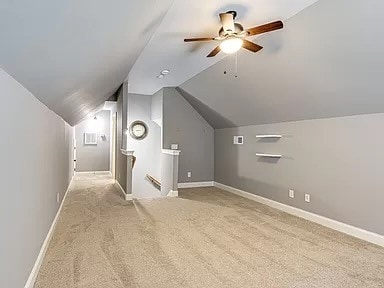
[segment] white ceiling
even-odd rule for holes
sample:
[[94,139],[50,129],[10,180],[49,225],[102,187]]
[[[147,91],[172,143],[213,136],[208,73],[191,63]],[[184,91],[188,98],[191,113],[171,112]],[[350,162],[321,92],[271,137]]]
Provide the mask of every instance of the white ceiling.
[[1,0],[0,5],[0,66],[29,90],[41,101],[72,125],[77,123],[101,104],[114,92],[127,76],[134,63],[170,6],[174,0],[80,0]]
[[[187,37],[206,36],[216,36],[220,25],[217,13],[235,9],[238,13],[237,21],[243,24],[245,28],[253,27],[268,22],[276,20],[286,20],[318,0],[239,0],[235,1],[221,0],[176,0],[171,7],[147,45],[137,60],[129,75],[129,92],[140,94],[153,94],[163,87],[178,86],[195,75],[216,63],[226,56],[221,53],[212,59],[204,57],[218,44],[214,42],[200,44],[184,43],[183,39]],[[172,70],[169,75],[161,79],[155,77],[164,69]]]

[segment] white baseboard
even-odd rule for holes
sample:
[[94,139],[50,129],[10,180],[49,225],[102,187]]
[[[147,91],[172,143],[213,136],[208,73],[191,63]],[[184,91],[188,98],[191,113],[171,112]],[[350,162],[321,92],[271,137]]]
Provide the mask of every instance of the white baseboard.
[[167,195],[167,197],[178,197],[178,191],[176,190],[177,191],[172,190],[171,189]]
[[24,287],[25,288],[33,288],[45,255],[47,251],[50,242],[59,216],[61,212],[62,208],[71,186],[74,178],[74,176],[72,176],[72,178],[68,186],[60,205],[55,217],[46,236],[34,265],[27,281]]
[[216,182],[214,182],[215,187],[219,188],[242,197],[264,204],[274,208],[296,216],[316,223],[321,225],[332,229],[366,241],[380,246],[384,247],[384,236],[373,232],[367,231],[357,227],[334,220],[297,208],[268,199],[245,191],[229,186]]
[[132,194],[126,194],[126,192],[125,191],[117,180],[115,180],[115,184],[121,192],[123,194],[124,198],[124,199],[128,201],[133,200]]
[[75,172],[76,175],[105,175],[112,176],[112,172],[110,171],[84,171],[82,172]]
[[115,184],[120,192],[122,193],[124,198],[127,200],[126,197],[128,194],[127,195],[125,191],[120,184],[116,178],[115,183]]
[[214,181],[206,181],[204,182],[194,182],[178,183],[178,188],[192,188],[203,187],[207,187],[214,186]]

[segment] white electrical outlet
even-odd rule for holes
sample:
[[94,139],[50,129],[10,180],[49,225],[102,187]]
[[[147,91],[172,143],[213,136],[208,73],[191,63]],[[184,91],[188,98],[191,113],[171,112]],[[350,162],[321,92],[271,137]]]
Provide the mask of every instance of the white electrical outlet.
[[290,198],[294,198],[294,190],[291,190],[290,188],[289,192],[289,196]]
[[189,178],[191,178],[192,174],[193,173],[189,171],[190,172],[187,172],[188,179]]
[[60,196],[58,192],[57,195],[56,200],[58,204],[60,200]]
[[310,194],[305,194],[305,202],[310,202]]

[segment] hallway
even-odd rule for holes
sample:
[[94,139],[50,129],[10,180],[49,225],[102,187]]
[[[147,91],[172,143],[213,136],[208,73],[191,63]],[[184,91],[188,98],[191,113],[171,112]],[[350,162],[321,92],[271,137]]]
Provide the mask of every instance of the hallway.
[[130,202],[124,201],[109,176],[95,175],[89,176],[77,175],[67,197],[35,286],[40,288],[103,287],[294,287],[384,287],[384,250],[381,248],[248,200],[222,191],[216,188],[181,189],[179,198],[168,198]]

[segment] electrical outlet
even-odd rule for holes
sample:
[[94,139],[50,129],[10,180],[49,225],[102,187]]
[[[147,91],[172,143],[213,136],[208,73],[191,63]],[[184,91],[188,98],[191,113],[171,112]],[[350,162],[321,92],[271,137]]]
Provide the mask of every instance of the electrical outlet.
[[187,177],[190,178],[192,177],[192,172],[188,171],[190,172],[187,172]]
[[60,200],[60,196],[58,192],[57,195],[56,200],[58,204]]
[[289,192],[289,196],[290,198],[294,198],[294,190],[291,190],[290,188]]
[[305,194],[305,202],[310,202],[310,194]]

